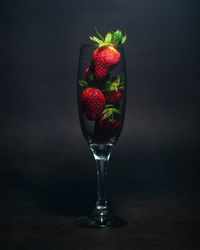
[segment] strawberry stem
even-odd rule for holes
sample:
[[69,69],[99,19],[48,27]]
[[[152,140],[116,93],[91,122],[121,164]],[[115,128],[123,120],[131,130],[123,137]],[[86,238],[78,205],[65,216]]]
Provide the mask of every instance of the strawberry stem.
[[103,42],[105,41],[103,37],[101,36],[96,27],[95,26],[95,31],[96,33],[100,38]]

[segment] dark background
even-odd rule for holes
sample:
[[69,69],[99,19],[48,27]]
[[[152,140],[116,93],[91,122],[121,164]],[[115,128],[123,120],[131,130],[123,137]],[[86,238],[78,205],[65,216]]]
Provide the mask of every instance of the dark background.
[[[114,249],[198,249],[200,231],[199,168],[199,130],[200,63],[199,56],[200,38],[199,1],[145,0],[103,1],[63,1],[13,0],[1,1],[0,14],[1,23],[0,28],[1,39],[0,62],[0,108],[1,112],[0,135],[0,193],[1,197],[0,210],[0,244],[2,250],[12,249]],[[125,45],[128,83],[126,118],[121,136],[112,154],[109,167],[109,195],[113,211],[127,219],[130,223],[122,229],[102,230],[81,229],[74,226],[74,218],[92,210],[96,197],[96,176],[95,163],[80,130],[77,110],[76,87],[79,48],[82,43],[89,43],[89,35],[94,35],[94,26],[104,35],[107,31],[119,28],[129,34]]]

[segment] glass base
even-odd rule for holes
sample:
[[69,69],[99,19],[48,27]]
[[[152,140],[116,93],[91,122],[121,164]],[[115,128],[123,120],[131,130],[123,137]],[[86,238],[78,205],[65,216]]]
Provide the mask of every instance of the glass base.
[[121,227],[126,225],[128,223],[125,220],[115,216],[98,216],[90,215],[88,216],[81,217],[75,220],[75,223],[77,226],[91,228],[106,228]]

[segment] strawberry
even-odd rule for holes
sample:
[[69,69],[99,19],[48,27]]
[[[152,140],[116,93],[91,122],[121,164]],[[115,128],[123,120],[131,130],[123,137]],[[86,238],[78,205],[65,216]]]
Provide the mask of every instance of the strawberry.
[[97,120],[100,116],[104,108],[105,102],[105,98],[101,91],[99,89],[95,88],[87,88],[85,89],[84,89],[80,96],[80,104],[84,113],[85,116],[90,120]]
[[121,56],[119,52],[114,48],[110,46],[111,47],[104,46],[106,47],[101,47],[96,49],[93,54],[94,67],[95,67],[94,75],[96,79],[101,80],[105,78],[107,76],[111,69],[115,67],[120,61]]
[[90,66],[86,67],[85,72],[85,81],[81,80],[79,82],[81,86],[85,88],[89,86],[91,87],[95,87],[96,86],[101,89],[104,87],[105,83],[109,78],[109,74],[107,75],[105,79],[101,80],[96,79],[94,76],[94,67],[92,63],[91,62]]
[[112,81],[107,81],[104,88],[103,93],[105,97],[105,103],[107,104],[111,104],[115,105],[119,104],[119,103],[123,97],[124,93],[124,85],[125,81],[123,76],[119,75],[116,81],[114,78]]
[[121,56],[119,52],[115,49],[124,43],[126,39],[126,35],[124,33],[124,36],[120,30],[118,30],[114,32],[108,32],[105,38],[105,39],[99,34],[97,30],[96,29],[96,33],[100,38],[100,39],[94,36],[89,38],[93,41],[97,42],[99,46],[100,47],[94,50],[92,58],[94,67],[94,76],[97,80],[101,80],[105,78],[112,69],[120,62]]
[[111,107],[107,108],[105,108],[97,122],[95,124],[94,134],[93,136],[94,142],[99,143],[105,143],[109,141],[114,135],[116,135],[120,128],[121,124],[121,114],[119,110],[117,109],[112,105],[107,105]]
[[108,92],[104,94],[106,102],[106,104],[115,104],[115,105],[119,103],[123,97],[123,90],[121,89],[117,89],[119,90],[114,90],[110,92]]

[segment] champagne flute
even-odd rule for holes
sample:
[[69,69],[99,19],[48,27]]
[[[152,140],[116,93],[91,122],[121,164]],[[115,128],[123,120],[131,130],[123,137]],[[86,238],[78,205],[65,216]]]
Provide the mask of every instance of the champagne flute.
[[96,161],[98,185],[96,206],[91,214],[87,216],[76,219],[76,225],[86,227],[105,228],[125,226],[126,221],[111,214],[108,203],[106,194],[107,192],[107,168],[109,159],[112,151],[120,135],[123,125],[125,112],[126,94],[126,71],[124,49],[123,47],[117,47],[116,49],[120,56],[120,62],[107,73],[103,79],[98,78],[94,68],[95,68],[93,55],[97,47],[92,45],[82,45],[80,50],[78,72],[78,104],[80,123],[83,134],[93,154],[95,161]]

